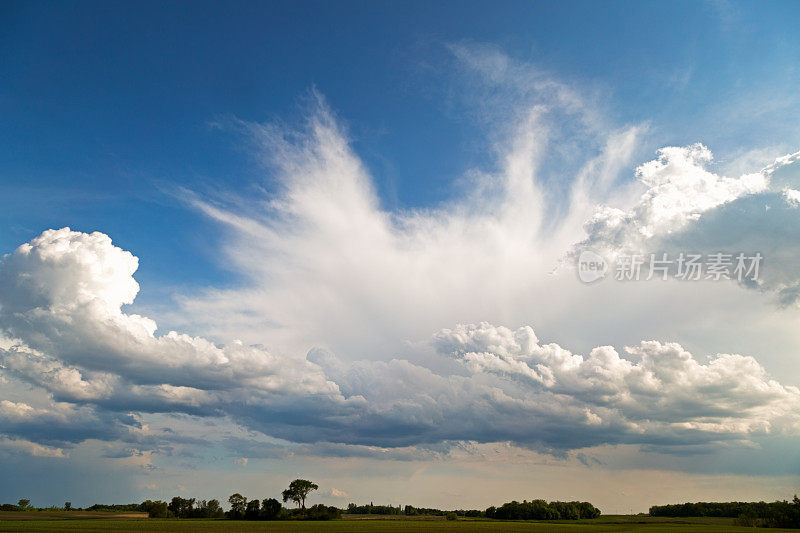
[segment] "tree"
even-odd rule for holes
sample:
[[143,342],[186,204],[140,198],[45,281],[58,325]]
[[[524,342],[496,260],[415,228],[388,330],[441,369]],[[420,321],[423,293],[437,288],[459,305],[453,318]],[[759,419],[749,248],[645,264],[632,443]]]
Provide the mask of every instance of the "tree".
[[256,520],[259,518],[260,510],[260,502],[258,499],[254,499],[247,502],[246,506],[245,515],[245,520]]
[[279,515],[281,511],[282,507],[281,503],[277,499],[271,498],[262,500],[261,515],[265,520],[271,520],[276,519]]
[[168,503],[159,500],[157,501],[146,500],[140,505],[140,509],[145,512],[147,512],[150,518],[165,518],[169,517]]
[[28,499],[20,499],[18,502],[18,507],[22,510],[27,510],[30,506],[30,500]]
[[198,503],[195,515],[202,518],[219,518],[225,516],[218,500],[213,499],[207,501],[203,500]]
[[318,489],[319,486],[310,481],[302,479],[296,479],[291,482],[288,489],[282,492],[283,501],[286,502],[290,500],[296,503],[301,511],[301,513],[305,513],[305,501],[308,494],[312,491]]
[[181,518],[188,518],[192,517],[195,500],[194,498],[188,499],[184,499],[177,496],[173,498],[168,506],[169,511],[171,511],[174,516]]
[[309,507],[306,517],[310,520],[329,520],[341,518],[341,511],[337,508],[332,506],[328,507],[323,504],[317,504]]
[[64,510],[67,511],[71,510],[71,502],[67,501],[64,505]]
[[231,518],[238,519],[242,518],[246,510],[247,498],[238,493],[235,493],[229,497],[228,501],[231,506]]

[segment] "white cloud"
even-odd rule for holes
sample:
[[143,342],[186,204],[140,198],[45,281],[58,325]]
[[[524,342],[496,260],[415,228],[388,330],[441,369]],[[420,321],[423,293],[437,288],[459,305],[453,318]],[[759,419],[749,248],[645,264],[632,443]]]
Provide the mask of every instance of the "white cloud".
[[[597,347],[584,357],[554,344],[541,344],[530,326],[513,330],[484,323],[441,330],[432,341],[438,352],[456,358],[470,374],[465,376],[453,370],[437,372],[406,360],[346,362],[323,350],[313,350],[305,357],[277,357],[260,348],[236,343],[221,348],[204,339],[171,332],[159,338],[153,320],[121,312],[115,287],[106,296],[103,283],[94,283],[92,276],[113,277],[118,257],[133,257],[104,249],[113,245],[109,240],[66,230],[49,231],[22,248],[25,262],[8,256],[0,268],[0,285],[13,290],[0,291],[1,321],[8,334],[29,345],[10,346],[2,351],[5,372],[36,384],[70,403],[53,404],[49,410],[3,399],[0,408],[5,430],[26,439],[56,440],[52,431],[59,425],[69,435],[71,422],[80,416],[83,425],[63,441],[75,442],[105,432],[107,438],[130,440],[137,431],[135,419],[120,426],[113,417],[104,422],[102,413],[141,411],[228,416],[249,428],[294,442],[326,442],[360,446],[405,447],[470,440],[480,442],[509,441],[550,450],[564,450],[608,443],[668,444],[673,441],[701,445],[775,431],[795,434],[800,400],[798,389],[774,382],[753,358],[721,354],[702,365],[678,344],[650,341],[627,349],[628,358],[621,357],[613,347]],[[57,303],[36,291],[26,294],[24,287],[38,287],[38,273],[75,281],[75,287],[62,282]],[[83,245],[89,239],[103,244],[88,254]],[[4,306],[8,292],[13,293],[13,306]],[[153,326],[143,334],[138,325],[143,322]],[[80,261],[62,257],[78,253]],[[119,281],[134,286],[122,276]]]
[[[23,375],[42,376],[40,384],[73,397],[101,398],[108,395],[116,377],[109,374],[123,374],[127,381],[118,386],[137,385],[127,389],[135,395],[139,392],[158,396],[160,401],[193,402],[201,392],[192,389],[230,389],[236,386],[255,386],[262,394],[279,393],[336,394],[336,388],[317,369],[300,358],[274,355],[264,349],[235,342],[221,348],[203,338],[170,332],[156,336],[156,322],[148,318],[122,312],[121,305],[132,302],[139,287],[132,275],[139,261],[130,254],[114,246],[107,236],[97,233],[89,235],[64,229],[47,231],[29,243],[22,246],[0,263],[0,321],[8,334],[23,341],[24,345],[6,350],[4,364]],[[83,371],[92,376],[90,381],[84,380]],[[38,354],[45,353],[54,360]],[[80,369],[65,365],[79,365]]]
[[382,209],[364,165],[352,151],[342,128],[321,100],[302,131],[283,131],[271,125],[241,124],[262,148],[261,155],[279,192],[267,196],[262,203],[237,202],[224,203],[191,195],[186,200],[228,229],[224,245],[226,264],[243,275],[244,286],[184,297],[182,313],[188,326],[213,337],[239,337],[248,342],[262,342],[267,335],[273,343],[302,350],[321,345],[352,357],[374,357],[373,352],[397,346],[410,339],[421,339],[443,326],[463,321],[501,320],[539,288],[571,244],[585,237],[581,225],[593,206],[587,190],[605,199],[620,169],[631,156],[641,128],[615,129],[591,134],[594,148],[581,162],[572,197],[555,196],[538,173],[549,158],[549,132],[564,112],[571,116],[585,108],[558,91],[541,101],[523,103],[503,144],[497,146],[497,169],[470,174],[466,194],[436,208],[388,212]]
[[[797,215],[789,194],[795,160],[790,157],[759,173],[732,179],[710,172],[711,152],[702,145],[663,148],[658,158],[637,168],[638,183],[619,183],[618,175],[632,159],[644,127],[610,128],[578,94],[491,52],[457,48],[456,54],[491,84],[512,82],[521,105],[497,150],[497,168],[469,173],[467,193],[433,209],[384,211],[365,166],[352,150],[341,125],[320,99],[304,130],[292,133],[271,125],[239,123],[256,142],[278,190],[259,201],[224,201],[187,194],[186,199],[227,229],[221,260],[242,276],[240,286],[184,297],[181,311],[194,335],[159,331],[155,320],[123,310],[137,296],[136,257],[114,245],[107,235],[59,229],[44,232],[0,261],[0,359],[3,375],[49,393],[47,409],[5,399],[0,406],[4,434],[48,446],[65,446],[89,439],[142,443],[135,450],[156,449],[179,436],[147,427],[141,413],[186,414],[220,419],[283,441],[260,452],[263,456],[320,455],[400,459],[431,456],[464,443],[508,442],[557,453],[609,444],[700,451],[725,443],[748,445],[767,434],[797,436],[798,389],[775,381],[753,357],[719,353],[702,362],[678,344],[642,334],[622,354],[611,346],[597,346],[580,355],[555,343],[542,343],[529,325],[512,330],[495,324],[528,324],[560,312],[562,336],[580,336],[599,313],[613,316],[618,295],[586,289],[550,273],[575,244],[586,239],[582,224],[592,212],[586,243],[616,250],[681,239],[727,210],[771,194],[792,212],[772,206],[769,217]],[[563,119],[573,128],[584,128],[587,150],[553,142],[556,124]],[[553,153],[563,156],[576,177],[554,183],[545,170]],[[241,463],[259,454],[233,438],[227,441]],[[664,313],[685,303],[669,295],[652,305]],[[790,290],[794,273],[787,267],[787,277],[775,282]],[[723,216],[722,229],[700,234],[724,235],[731,218]],[[536,91],[520,89],[530,80]],[[591,320],[578,320],[585,308]]]
[[783,194],[786,199],[792,206],[796,206],[800,205],[800,191],[791,188],[787,188],[783,190]]
[[65,458],[69,456],[63,449],[56,447],[43,445],[38,443],[29,441],[24,439],[14,439],[0,438],[0,450],[20,453],[36,457],[57,458]]
[[769,181],[767,172],[754,173],[735,178],[722,177],[709,172],[705,167],[713,158],[711,152],[700,143],[685,147],[667,147],[659,150],[659,158],[637,167],[636,174],[638,179],[647,189],[638,202],[630,211],[605,206],[598,210],[586,226],[589,237],[584,243],[591,246],[602,246],[625,250],[638,248],[643,241],[657,235],[671,234],[684,228],[691,222],[699,219],[703,213],[741,197],[765,190]]
[[786,387],[769,377],[755,359],[733,354],[717,354],[703,365],[678,344],[649,341],[625,349],[631,359],[622,358],[613,347],[597,347],[586,356],[574,354],[554,344],[539,345],[531,328],[524,327],[514,331],[484,323],[445,330],[436,335],[435,343],[439,350],[457,357],[473,373],[488,373],[517,378],[554,393],[567,402],[578,400],[583,404],[587,418],[585,423],[592,425],[604,424],[603,413],[616,419],[621,416],[632,432],[663,434],[672,429],[690,429],[722,434],[743,434],[775,431],[796,434],[800,420],[795,414],[800,406],[800,391],[795,387]]
[[349,498],[349,496],[347,492],[335,488],[331,488],[328,492],[327,490],[327,495],[328,495],[334,498]]
[[775,294],[781,305],[794,304],[800,295],[800,256],[793,245],[793,234],[800,229],[796,208],[800,195],[794,187],[800,186],[800,152],[783,156],[757,173],[743,175],[737,178],[726,178],[712,173],[705,168],[712,159],[711,151],[699,144],[681,148],[671,147],[660,150],[658,159],[637,168],[637,177],[648,188],[636,204],[627,210],[606,205],[600,206],[586,225],[588,237],[576,246],[577,251],[587,246],[607,252],[611,256],[618,253],[696,252],[709,254],[721,251],[759,253],[765,258],[758,281],[748,285]]
[[8,421],[16,421],[29,419],[44,412],[40,410],[36,410],[27,404],[21,403],[17,403],[5,400],[1,400],[0,403],[0,417]]

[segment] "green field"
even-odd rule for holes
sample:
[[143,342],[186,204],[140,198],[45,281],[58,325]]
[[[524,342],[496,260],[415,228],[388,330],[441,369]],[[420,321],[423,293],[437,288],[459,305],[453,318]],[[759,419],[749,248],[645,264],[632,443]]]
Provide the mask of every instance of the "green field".
[[[70,531],[193,532],[255,532],[298,533],[319,531],[327,533],[353,533],[373,531],[385,533],[454,531],[465,532],[500,532],[509,533],[538,532],[542,533],[639,532],[652,533],[682,531],[720,532],[753,532],[755,528],[737,527],[732,519],[696,518],[673,519],[642,516],[607,516],[592,520],[545,522],[523,522],[484,520],[470,520],[446,521],[439,518],[400,519],[354,518],[324,522],[283,521],[271,522],[260,522],[190,519],[186,520],[170,519],[165,520],[134,518],[123,513],[54,512],[24,513],[14,512],[0,513],[0,532],[45,532]],[[789,532],[798,530],[768,529],[764,532]]]

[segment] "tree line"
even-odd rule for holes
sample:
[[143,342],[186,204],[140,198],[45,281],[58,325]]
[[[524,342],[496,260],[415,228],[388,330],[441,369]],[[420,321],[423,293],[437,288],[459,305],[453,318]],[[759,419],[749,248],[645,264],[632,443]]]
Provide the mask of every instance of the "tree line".
[[498,507],[493,506],[483,511],[478,509],[449,511],[432,508],[422,508],[409,505],[396,507],[389,505],[357,505],[351,502],[345,511],[348,514],[418,516],[416,515],[453,517],[480,518],[478,517],[506,520],[574,520],[600,517],[601,511],[588,502],[568,502],[536,500],[528,501],[524,500],[520,503],[516,501],[508,502]]
[[283,502],[291,501],[297,504],[297,509],[286,509],[276,498],[258,499],[250,499],[236,492],[227,499],[231,509],[227,512],[222,509],[218,500],[201,501],[195,506],[196,500],[173,497],[170,503],[147,500],[141,504],[141,511],[146,512],[150,518],[226,518],[236,520],[283,520],[287,519],[328,520],[341,517],[341,510],[335,507],[316,504],[306,509],[305,502],[310,492],[319,489],[315,483],[302,479],[295,479],[282,494]]
[[505,520],[574,520],[596,518],[602,513],[589,502],[569,502],[537,500],[519,502],[515,501],[509,502],[497,507],[492,506],[484,511],[475,509],[450,511],[425,507],[381,505],[357,505],[351,502],[345,510],[319,504],[305,508],[304,497],[295,499],[284,494],[284,501],[289,500],[295,501],[299,507],[295,509],[284,508],[278,500],[271,498],[262,500],[256,499],[249,500],[237,492],[228,498],[230,510],[225,512],[221,509],[218,500],[202,501],[195,507],[195,499],[185,499],[175,496],[170,503],[148,500],[142,503],[137,510],[145,512],[152,518],[226,518],[238,520],[284,520],[289,519],[328,520],[341,518],[342,514],[361,515],[442,516],[452,521],[460,517],[473,518],[487,518]]
[[406,516],[443,516],[447,517],[451,515],[457,517],[481,517],[485,516],[484,511],[476,510],[465,510],[461,509],[453,511],[449,511],[433,508],[421,507],[417,507],[410,505],[403,506],[381,505],[375,505],[371,503],[367,505],[357,505],[351,502],[343,512],[347,514],[364,515],[383,515]]
[[[33,507],[28,499],[20,499],[17,504],[1,504],[0,511],[76,510],[124,512],[144,512],[153,518],[192,518],[248,520],[283,520],[290,519],[327,520],[340,518],[343,513],[368,515],[443,516],[453,521],[461,517],[481,517],[504,520],[575,520],[597,518],[602,513],[589,502],[571,501],[571,502],[536,500],[510,501],[498,507],[492,506],[483,511],[474,509],[449,511],[424,507],[381,505],[357,505],[351,502],[345,510],[319,504],[306,508],[306,499],[311,492],[318,489],[316,483],[296,478],[282,494],[283,503],[293,501],[297,508],[286,508],[275,498],[249,500],[238,492],[227,498],[231,510],[225,511],[218,500],[198,500],[191,498],[173,497],[170,502],[146,500],[140,504],[96,504],[84,509],[74,509],[69,501],[61,508],[53,507],[41,508]],[[723,517],[736,518],[739,525],[787,528],[800,528],[800,499],[795,495],[792,501],[758,502],[702,502],[655,506],[649,508],[649,515],[656,517]]]
[[[343,511],[335,507],[318,504],[306,508],[306,499],[311,492],[318,489],[318,485],[306,479],[294,479],[282,494],[283,503],[290,501],[298,506],[294,509],[285,508],[276,498],[249,499],[239,493],[234,493],[227,500],[230,506],[229,511],[224,511],[218,499],[198,500],[191,498],[173,497],[170,502],[147,500],[139,504],[111,505],[96,504],[87,509],[97,511],[133,511],[146,512],[150,518],[204,518],[209,519],[226,518],[236,520],[277,520],[288,519],[329,520],[341,517]],[[536,500],[511,501],[498,507],[491,506],[484,511],[476,510],[445,511],[440,509],[415,507],[410,505],[396,507],[370,504],[361,506],[351,503],[345,511],[349,514],[396,515],[414,516],[419,515],[443,516],[449,520],[456,520],[460,517],[481,517],[508,520],[574,520],[600,517],[600,511],[588,502],[568,502]],[[17,506],[6,504],[4,510],[30,510],[30,500],[22,499]],[[71,504],[66,501],[64,509],[69,511]]]
[[725,517],[736,518],[739,525],[784,528],[800,528],[800,499],[795,495],[792,501],[758,502],[701,502],[656,506],[652,506],[649,510],[650,516],[669,517]]
[[553,501],[548,503],[544,500],[539,499],[520,502],[514,501],[506,503],[499,507],[489,507],[484,514],[488,518],[507,520],[574,520],[598,518],[602,512],[588,502],[573,501],[569,502]]
[[[474,509],[449,511],[425,507],[381,505],[357,505],[351,502],[345,510],[319,504],[306,508],[305,503],[310,492],[318,489],[317,485],[307,480],[297,479],[281,494],[284,502],[290,501],[296,503],[297,508],[287,509],[275,498],[249,499],[237,492],[227,499],[231,509],[224,511],[218,499],[198,500],[191,498],[173,497],[169,502],[148,500],[138,504],[105,505],[96,504],[86,509],[92,511],[145,512],[152,518],[191,518],[249,520],[289,520],[293,519],[326,520],[341,518],[342,514],[425,516],[442,516],[449,520],[456,520],[460,517],[480,517],[509,520],[545,520],[595,518],[600,515],[600,511],[588,502],[548,502],[541,500],[505,503],[499,507],[490,507],[484,511]],[[35,510],[28,500],[21,500],[17,505],[4,504],[3,510]],[[71,504],[67,501],[63,510],[71,510]]]

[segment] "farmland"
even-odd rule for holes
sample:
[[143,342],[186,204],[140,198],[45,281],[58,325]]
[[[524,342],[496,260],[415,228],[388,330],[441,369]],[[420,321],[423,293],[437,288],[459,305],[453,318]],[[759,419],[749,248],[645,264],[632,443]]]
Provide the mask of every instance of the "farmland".
[[[148,519],[138,517],[136,513],[115,513],[45,511],[41,512],[14,512],[0,513],[0,532],[112,531],[129,532],[226,532],[251,532],[299,533],[317,531],[332,533],[380,532],[385,533],[456,531],[462,532],[491,533],[495,532],[510,533],[539,532],[543,533],[640,532],[652,533],[688,531],[699,531],[713,533],[753,531],[753,528],[735,526],[733,519],[701,518],[658,518],[646,516],[609,515],[596,519],[576,521],[522,521],[470,520],[446,521],[438,517],[426,517],[414,519],[399,518],[347,517],[343,519],[323,522],[291,521],[248,521],[189,519]],[[793,530],[769,529],[775,532]]]

